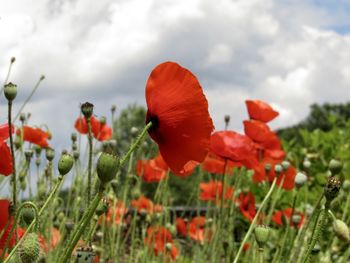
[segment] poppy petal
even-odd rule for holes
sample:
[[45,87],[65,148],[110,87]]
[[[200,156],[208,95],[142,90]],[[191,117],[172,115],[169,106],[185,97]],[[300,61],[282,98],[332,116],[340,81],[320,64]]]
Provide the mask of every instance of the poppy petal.
[[251,119],[258,120],[266,123],[272,120],[277,117],[279,113],[273,109],[270,105],[260,100],[246,100],[246,104],[248,112],[249,115]]

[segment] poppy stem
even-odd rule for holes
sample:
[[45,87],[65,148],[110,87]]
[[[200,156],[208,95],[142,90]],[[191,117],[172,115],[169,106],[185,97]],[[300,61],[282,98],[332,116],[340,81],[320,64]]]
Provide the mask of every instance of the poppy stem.
[[233,263],[237,263],[240,256],[243,250],[244,245],[247,241],[253,230],[256,222],[264,206],[267,202],[271,195],[275,187],[277,181],[277,177],[275,177],[269,190],[259,207],[259,208],[252,222],[251,223],[249,228],[242,242],[234,260]]
[[[16,169],[16,165],[14,151],[14,147],[12,133],[12,100],[9,100],[8,103],[8,121],[9,133],[10,145],[12,161],[12,176],[11,181],[12,179],[13,194],[12,192],[13,198],[13,210],[16,214],[17,204],[17,184]],[[15,234],[16,242],[18,238],[17,233],[17,226],[16,228]]]
[[92,167],[92,156],[93,146],[92,139],[91,122],[91,118],[89,117],[90,118],[86,118],[88,129],[88,138],[89,150],[88,169],[88,176],[87,195],[87,206],[89,206],[91,201],[91,193]]
[[131,155],[139,145],[144,138],[148,131],[152,126],[152,122],[149,122],[144,128],[135,141],[131,146],[128,151],[121,160],[120,162],[120,166],[123,166],[128,159],[129,159]]
[[[59,175],[61,176],[58,176],[58,180],[54,188],[47,199],[44,204],[39,211],[38,216],[39,217],[41,216],[44,211],[46,211],[46,209],[48,205],[54,197],[61,186],[63,182],[63,176]],[[23,234],[21,239],[19,240],[6,259],[3,263],[7,263],[14,254],[16,250],[17,250],[19,246],[25,238],[26,235],[30,232],[33,227],[35,223],[35,221],[33,221],[28,227],[24,234]]]

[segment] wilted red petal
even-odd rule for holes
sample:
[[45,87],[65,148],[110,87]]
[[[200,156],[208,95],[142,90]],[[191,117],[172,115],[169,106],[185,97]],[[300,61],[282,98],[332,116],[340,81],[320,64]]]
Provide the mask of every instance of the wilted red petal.
[[9,148],[5,142],[0,141],[0,157],[1,155],[0,162],[0,174],[7,176],[11,174],[12,174],[13,170],[11,153]]
[[76,119],[74,126],[77,131],[82,134],[87,134],[88,132],[88,128],[87,123],[85,117],[80,117]]
[[189,161],[202,162],[207,154],[209,146],[210,135],[214,127],[208,112],[208,104],[201,87],[196,77],[188,70],[173,62],[166,62],[159,65],[151,72],[146,85],[146,98],[148,109],[146,122],[152,121],[153,125],[149,132],[151,138],[157,142],[161,153],[165,161],[173,172],[177,175],[181,175],[181,172]]
[[251,119],[258,120],[264,122],[268,122],[272,120],[279,115],[279,113],[273,109],[270,105],[260,100],[246,100],[246,104],[248,112],[249,115]]
[[243,122],[244,126],[244,130],[246,135],[253,140],[257,142],[260,142],[267,141],[271,138],[271,134],[272,132],[268,126],[263,122],[254,120],[248,120]]

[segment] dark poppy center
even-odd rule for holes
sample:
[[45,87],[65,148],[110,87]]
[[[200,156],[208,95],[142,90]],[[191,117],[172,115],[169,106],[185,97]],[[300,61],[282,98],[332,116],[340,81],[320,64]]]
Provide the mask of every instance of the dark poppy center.
[[159,120],[158,116],[149,114],[150,113],[147,113],[146,122],[146,124],[150,122],[152,123],[152,125],[148,131],[150,133],[154,132],[159,126]]

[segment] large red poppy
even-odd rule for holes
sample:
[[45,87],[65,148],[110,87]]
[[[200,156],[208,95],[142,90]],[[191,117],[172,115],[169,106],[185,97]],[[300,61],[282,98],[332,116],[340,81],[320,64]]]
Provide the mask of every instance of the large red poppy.
[[234,191],[232,187],[225,185],[225,187],[224,188],[222,182],[218,181],[211,180],[210,182],[206,183],[200,183],[200,187],[201,191],[199,196],[200,200],[207,201],[220,202],[222,197],[222,195],[225,200],[230,199],[233,197],[233,191]]
[[159,65],[151,72],[146,85],[146,100],[148,109],[145,123],[152,122],[152,126],[149,132],[150,136],[158,145],[161,153],[164,159],[172,171],[177,175],[181,175],[181,171],[186,168],[186,164],[192,161],[199,163],[203,161],[208,152],[210,141],[210,135],[214,127],[210,116],[208,112],[208,104],[201,87],[196,77],[188,70],[173,62],[166,62]]
[[270,105],[260,100],[246,100],[246,104],[249,116],[252,119],[260,121],[265,122],[265,123],[270,121],[277,117],[279,113],[273,109]]
[[[91,125],[91,130],[94,138],[100,141],[103,141],[108,140],[112,138],[112,129],[105,123],[101,123],[98,119],[93,116],[92,115],[90,119]],[[87,134],[88,132],[88,126],[85,117],[80,117],[78,118],[77,118],[74,125],[77,131],[82,134]]]
[[247,121],[243,121],[245,134],[251,139],[256,142],[261,142],[268,141],[271,137],[273,132],[272,132],[267,124],[263,122],[254,120],[245,120]]
[[50,139],[51,135],[47,132],[46,132],[39,128],[35,128],[28,126],[23,126],[23,127],[19,129],[18,128],[16,132],[17,136],[21,136],[21,133],[23,133],[23,140],[31,143],[36,144],[44,148],[48,147],[49,145],[48,141],[46,140]]
[[136,200],[132,200],[131,203],[132,207],[136,209],[137,209],[138,212],[145,212],[150,213],[159,212],[163,209],[162,208],[160,205],[156,205],[149,199],[142,195]]
[[[145,239],[145,244],[152,246],[155,254],[156,255],[162,254],[163,255],[170,256],[173,260],[178,256],[179,252],[173,241],[172,235],[171,235],[170,231],[165,228],[166,227],[158,226],[152,226],[147,229],[147,235]],[[171,247],[169,250],[167,247],[170,243]]]

